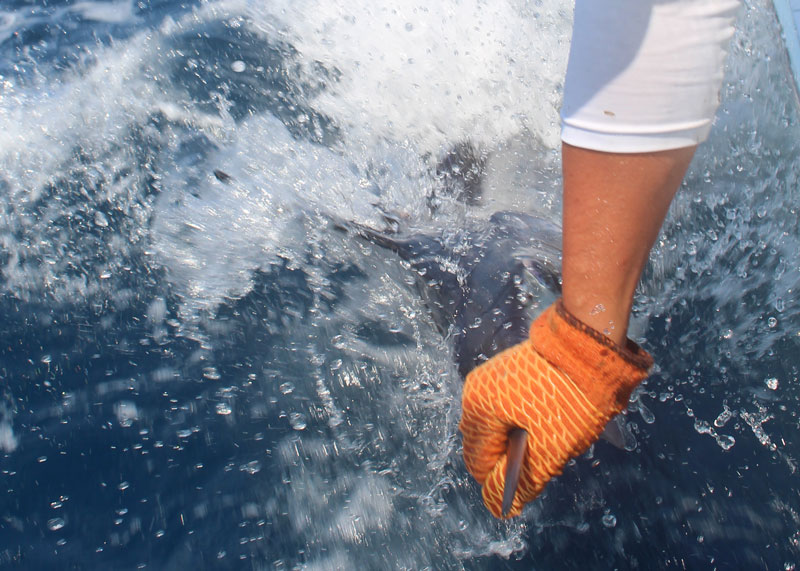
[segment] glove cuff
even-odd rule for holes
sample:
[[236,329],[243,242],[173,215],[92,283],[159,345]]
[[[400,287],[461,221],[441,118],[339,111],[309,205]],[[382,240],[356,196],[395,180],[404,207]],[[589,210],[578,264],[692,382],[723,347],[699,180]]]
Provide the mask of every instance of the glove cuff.
[[608,418],[620,412],[626,407],[632,391],[646,377],[653,364],[653,357],[628,338],[624,346],[618,345],[602,334],[588,326],[566,310],[560,298],[533,322],[530,332],[530,338],[536,351],[552,365],[566,375],[597,408],[599,412]]

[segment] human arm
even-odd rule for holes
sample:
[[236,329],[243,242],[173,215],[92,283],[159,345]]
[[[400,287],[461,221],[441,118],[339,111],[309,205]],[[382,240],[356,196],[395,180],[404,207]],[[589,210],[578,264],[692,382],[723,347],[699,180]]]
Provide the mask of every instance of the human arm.
[[[463,392],[461,428],[466,466],[483,487],[484,504],[497,517],[518,515],[525,503],[537,497],[551,477],[560,474],[569,458],[579,455],[599,436],[608,420],[625,408],[632,390],[645,378],[653,360],[626,336],[635,288],[669,206],[698,145],[709,133],[717,101],[726,46],[732,32],[736,0],[578,0],[562,117],[563,217],[562,299],[536,319],[527,340],[493,357],[468,375]],[[502,502],[509,435],[517,427],[528,433],[518,489],[509,514],[503,513]]]

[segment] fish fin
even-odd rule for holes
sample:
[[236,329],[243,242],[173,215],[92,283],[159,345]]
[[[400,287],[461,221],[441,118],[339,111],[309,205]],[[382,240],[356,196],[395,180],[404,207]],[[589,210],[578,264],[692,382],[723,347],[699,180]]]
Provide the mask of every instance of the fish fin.
[[524,459],[527,448],[527,431],[520,428],[513,428],[508,435],[507,460],[501,513],[504,518],[511,509],[518,485]]
[[610,420],[601,434],[600,438],[608,442],[615,447],[621,450],[632,451],[636,448],[637,444],[636,438],[626,424],[624,419],[624,415],[620,414]]
[[216,179],[225,184],[229,184],[233,181],[233,177],[227,173],[219,169],[214,169],[213,173]]

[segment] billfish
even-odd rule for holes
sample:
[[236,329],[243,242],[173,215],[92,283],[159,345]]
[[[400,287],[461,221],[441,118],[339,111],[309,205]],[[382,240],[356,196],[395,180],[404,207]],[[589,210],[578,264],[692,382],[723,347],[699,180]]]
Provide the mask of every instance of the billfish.
[[557,226],[541,218],[522,213],[496,212],[485,222],[470,230],[424,234],[398,230],[401,224],[396,218],[389,218],[391,230],[383,231],[352,223],[342,225],[370,242],[391,250],[410,264],[417,277],[418,288],[436,325],[443,334],[453,337],[454,360],[462,376],[495,354],[525,339],[535,310],[543,301],[548,304],[555,299],[559,292],[560,255],[559,250],[560,234]]
[[[453,337],[455,362],[462,377],[485,360],[527,338],[529,326],[538,308],[547,307],[560,293],[560,229],[545,219],[523,213],[503,211],[494,213],[487,222],[472,229],[451,233],[427,234],[402,231],[399,219],[386,216],[387,230],[381,231],[354,223],[340,225],[374,244],[387,248],[409,263],[416,274],[418,286],[434,321],[443,334]],[[502,509],[503,516],[510,510],[516,491],[526,451],[527,431],[515,427],[508,434],[507,463]],[[633,436],[618,417],[607,425],[602,437],[618,448],[630,450],[636,445]]]
[[[404,234],[398,231],[399,220],[387,217],[391,231],[382,232],[357,224],[345,225],[362,237],[373,243],[392,250],[409,263],[418,276],[418,286],[434,321],[443,334],[453,336],[455,362],[462,377],[482,362],[526,338],[533,311],[540,305],[549,305],[559,293],[560,234],[557,227],[544,219],[518,212],[497,212],[484,224],[470,231],[444,235]],[[518,484],[526,449],[527,431],[516,427],[509,434],[502,512],[504,516],[510,509]]]
[[[416,274],[418,288],[438,329],[453,340],[455,362],[462,379],[474,368],[494,355],[526,339],[529,327],[538,309],[546,307],[560,295],[560,228],[545,219],[521,212],[502,211],[492,214],[487,221],[455,232],[412,232],[404,228],[399,218],[385,214],[386,229],[380,230],[356,223],[333,220],[334,228],[353,233],[374,244],[392,251],[408,263]],[[519,427],[509,431],[506,477],[502,513],[507,513],[514,498],[526,450],[527,433]],[[631,450],[633,436],[620,421],[611,421],[602,436],[617,447]],[[233,178],[222,170],[214,170],[214,176],[224,184],[229,184]]]

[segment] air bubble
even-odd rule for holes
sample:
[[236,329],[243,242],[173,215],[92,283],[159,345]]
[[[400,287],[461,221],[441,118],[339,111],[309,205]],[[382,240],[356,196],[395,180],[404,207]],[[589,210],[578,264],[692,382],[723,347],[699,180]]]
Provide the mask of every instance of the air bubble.
[[236,60],[231,64],[231,68],[233,72],[239,73],[244,72],[246,68],[246,63],[240,60]]
[[778,320],[774,317],[770,317],[768,320],[768,326],[771,328],[775,328],[778,324]]
[[284,382],[279,386],[279,390],[282,394],[286,395],[291,394],[294,390],[295,388],[293,383],[289,382]]
[[602,522],[604,526],[608,528],[612,528],[616,526],[617,520],[617,518],[612,514],[607,514],[602,517]]
[[50,531],[57,531],[65,527],[66,523],[63,518],[52,518],[47,521],[47,526]]
[[777,390],[779,383],[778,379],[773,377],[774,378],[769,378],[765,380],[765,385],[771,390]]

